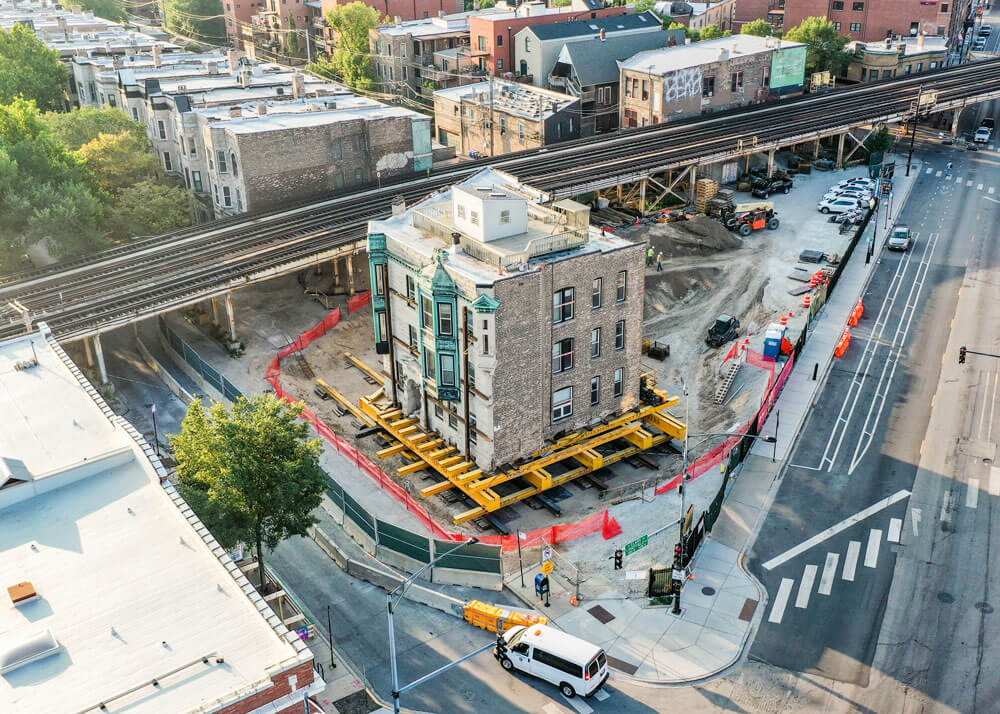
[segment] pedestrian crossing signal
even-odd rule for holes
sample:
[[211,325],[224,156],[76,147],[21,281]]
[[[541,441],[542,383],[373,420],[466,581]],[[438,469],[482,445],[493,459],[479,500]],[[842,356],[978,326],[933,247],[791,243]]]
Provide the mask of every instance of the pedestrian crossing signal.
[[966,360],[966,353],[967,351],[965,346],[961,346],[959,352],[959,359],[958,357],[959,364],[964,364]]

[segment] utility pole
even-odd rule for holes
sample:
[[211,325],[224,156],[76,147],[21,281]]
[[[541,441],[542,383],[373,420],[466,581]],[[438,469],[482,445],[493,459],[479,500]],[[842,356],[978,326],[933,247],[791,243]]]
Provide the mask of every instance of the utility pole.
[[489,152],[491,159],[494,155],[494,110],[493,87],[493,74],[491,72],[489,78],[489,121],[488,125],[489,131]]
[[685,549],[684,527],[685,513],[685,488],[688,477],[688,451],[690,420],[689,416],[690,408],[690,398],[686,384],[684,388],[685,404],[685,432],[683,448],[683,465],[681,479],[681,483],[679,487],[680,507],[678,524],[679,532],[678,545],[680,557],[679,562],[674,563],[674,585],[675,589],[672,613],[678,616],[681,612],[680,600],[683,580],[676,577],[677,569],[684,569]]

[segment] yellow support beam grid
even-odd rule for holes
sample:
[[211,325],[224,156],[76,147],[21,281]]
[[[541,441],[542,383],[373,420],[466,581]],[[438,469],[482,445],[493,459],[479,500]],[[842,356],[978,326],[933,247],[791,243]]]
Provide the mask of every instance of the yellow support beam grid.
[[379,384],[383,386],[387,383],[388,379],[377,371],[355,357],[349,352],[345,352],[344,355],[348,360],[358,368],[376,380]]
[[317,379],[316,384],[325,392],[334,399],[346,409],[355,417],[368,426],[374,426],[376,422],[370,417],[355,406],[345,397],[336,390],[321,379]]
[[[444,476],[446,480],[421,489],[421,495],[426,497],[457,487],[478,505],[453,517],[456,524],[487,514],[662,443],[672,438],[683,438],[686,428],[684,424],[663,411],[679,402],[678,398],[664,396],[664,404],[642,407],[612,419],[606,423],[565,436],[530,461],[506,472],[485,474],[456,447],[448,445],[435,433],[423,431],[417,420],[403,417],[400,409],[380,406],[372,400],[361,398],[361,410],[399,441],[404,453],[413,452],[419,460],[397,470],[398,475],[404,476],[429,468]],[[501,496],[495,489],[498,485],[522,478],[526,486]],[[580,465],[555,476],[547,469],[551,466],[572,459]],[[600,453],[597,449],[619,440],[629,442],[613,453]]]
[[390,457],[394,455],[399,454],[408,450],[407,445],[402,443],[396,443],[379,450],[376,454],[378,458],[382,459]]

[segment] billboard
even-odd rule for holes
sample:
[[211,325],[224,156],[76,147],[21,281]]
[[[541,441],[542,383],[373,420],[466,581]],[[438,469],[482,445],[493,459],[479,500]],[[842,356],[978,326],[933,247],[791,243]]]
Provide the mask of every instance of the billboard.
[[806,45],[784,49],[776,49],[772,56],[770,79],[770,87],[773,93],[783,94],[789,92],[791,88],[803,85],[804,81],[806,58]]

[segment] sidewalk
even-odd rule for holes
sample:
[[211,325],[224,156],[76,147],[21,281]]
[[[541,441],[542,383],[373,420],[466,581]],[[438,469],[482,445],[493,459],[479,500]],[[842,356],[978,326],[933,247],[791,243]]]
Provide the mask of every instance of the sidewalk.
[[[616,571],[617,583],[611,583],[607,593],[572,606],[570,584],[556,575],[549,576],[551,605],[547,609],[535,598],[533,582],[541,564],[525,567],[525,588],[521,589],[519,573],[507,578],[506,586],[526,603],[535,607],[562,629],[605,648],[615,678],[650,685],[672,685],[697,683],[720,675],[744,657],[765,609],[767,595],[761,584],[742,568],[743,552],[750,546],[780,484],[778,475],[833,361],[833,352],[857,301],[877,266],[887,232],[882,226],[882,214],[872,261],[865,265],[865,243],[873,229],[870,225],[840,278],[839,284],[813,323],[809,339],[760,433],[778,435],[776,444],[757,442],[741,466],[730,475],[733,480],[716,524],[692,561],[693,578],[683,588],[681,615],[672,615],[670,606],[644,607],[647,570],[636,571],[636,580],[628,579],[628,571]],[[901,169],[896,176],[897,191],[889,226],[898,215],[923,167],[915,160],[909,179]],[[817,378],[813,379],[814,364],[819,366]]]

